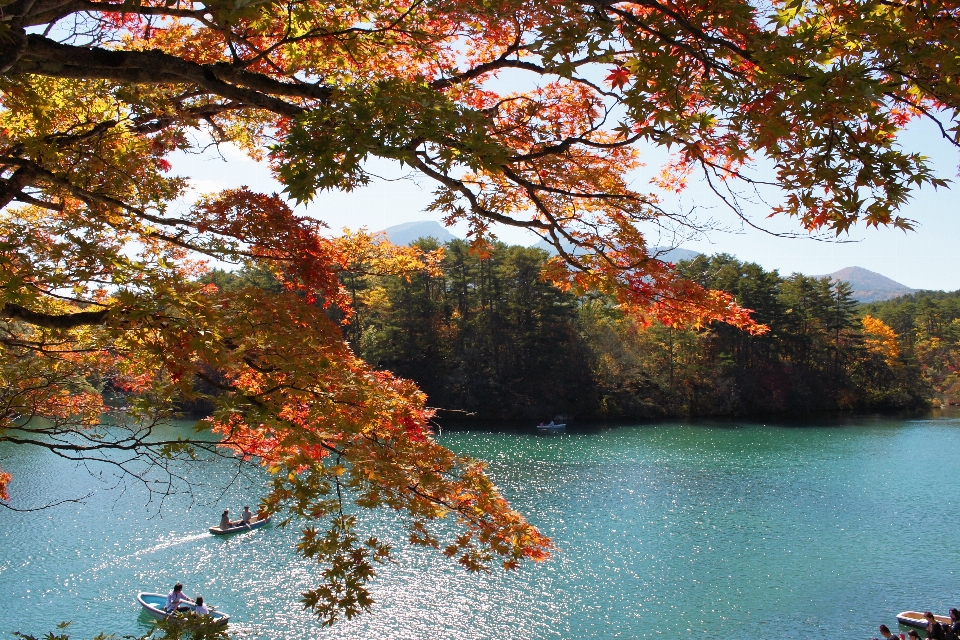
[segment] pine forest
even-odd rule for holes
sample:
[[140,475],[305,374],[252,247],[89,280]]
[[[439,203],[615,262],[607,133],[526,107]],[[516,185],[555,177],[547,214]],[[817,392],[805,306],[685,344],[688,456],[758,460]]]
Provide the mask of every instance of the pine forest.
[[[914,411],[959,401],[960,293],[923,292],[880,303],[859,304],[847,283],[797,274],[785,276],[721,253],[676,264],[680,274],[704,287],[727,292],[769,330],[752,334],[719,322],[700,327],[641,324],[604,295],[565,293],[541,278],[550,256],[543,250],[497,243],[480,253],[459,239],[442,246],[430,237],[414,243],[427,253],[442,248],[441,267],[402,276],[345,274],[342,280],[352,299],[353,317],[337,317],[353,349],[367,362],[417,382],[442,421],[532,421],[562,415],[581,420],[653,419],[676,416],[800,415],[834,411]],[[267,272],[213,272],[207,279],[225,289],[242,285],[280,287]]]

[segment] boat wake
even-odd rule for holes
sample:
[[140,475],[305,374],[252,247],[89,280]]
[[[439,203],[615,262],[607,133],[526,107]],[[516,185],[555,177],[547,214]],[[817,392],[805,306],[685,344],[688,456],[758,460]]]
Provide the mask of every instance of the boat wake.
[[210,532],[205,532],[182,537],[166,540],[158,544],[143,550],[130,554],[132,556],[137,556],[151,553],[172,547],[202,539],[211,537]]
[[120,557],[113,557],[101,564],[88,570],[88,571],[97,572],[129,561],[138,559],[142,556],[151,554],[162,550],[196,541],[201,539],[214,537],[208,532],[203,532],[186,536],[168,539],[145,549],[138,550]]

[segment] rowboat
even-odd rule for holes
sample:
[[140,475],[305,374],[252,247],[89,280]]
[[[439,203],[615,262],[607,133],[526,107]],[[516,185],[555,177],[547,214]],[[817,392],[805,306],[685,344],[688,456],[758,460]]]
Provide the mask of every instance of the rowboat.
[[545,432],[550,432],[561,431],[565,430],[566,424],[564,423],[556,423],[552,421],[546,424],[541,424],[537,426],[538,431]]
[[[167,596],[159,593],[139,592],[136,597],[137,602],[142,606],[143,610],[156,620],[167,620],[172,617],[177,615],[177,612],[169,613],[165,610],[166,600]],[[210,611],[211,618],[219,624],[226,625],[229,620],[229,615],[219,611]],[[192,610],[196,607],[183,602],[180,606]]]
[[[926,629],[927,625],[927,621],[924,617],[923,612],[911,611],[900,612],[896,617],[899,623],[904,625],[922,629]],[[935,615],[935,620],[943,624],[952,625],[952,622],[948,616]]]
[[245,531],[249,531],[253,529],[259,528],[267,524],[271,521],[271,516],[267,515],[265,518],[253,521],[248,524],[239,524],[222,530],[219,526],[208,528],[209,532],[214,535],[228,535]]

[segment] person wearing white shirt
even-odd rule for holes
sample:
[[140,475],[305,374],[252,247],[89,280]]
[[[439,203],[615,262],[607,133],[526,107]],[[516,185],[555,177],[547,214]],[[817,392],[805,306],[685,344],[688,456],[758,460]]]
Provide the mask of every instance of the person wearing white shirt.
[[195,613],[198,615],[210,615],[210,609],[204,605],[204,601],[202,596],[197,596],[196,602]]
[[242,522],[247,525],[249,525],[253,519],[253,515],[248,506],[244,506],[244,509],[242,513]]
[[192,600],[187,597],[183,592],[183,586],[180,582],[174,586],[173,590],[168,593],[165,608],[168,613],[171,613],[177,610],[181,602],[184,602],[190,604],[194,604]]

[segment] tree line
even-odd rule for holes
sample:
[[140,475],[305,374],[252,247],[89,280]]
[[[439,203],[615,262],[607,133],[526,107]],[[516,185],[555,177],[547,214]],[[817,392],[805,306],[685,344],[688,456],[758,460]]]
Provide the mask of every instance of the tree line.
[[[960,399],[960,380],[955,373],[960,335],[960,295],[926,292],[883,303],[858,304],[848,283],[796,274],[785,276],[725,254],[702,256],[676,265],[682,275],[707,288],[728,292],[770,330],[757,336],[719,322],[699,327],[642,324],[620,311],[612,299],[597,293],[574,295],[543,281],[540,276],[549,256],[544,250],[495,243],[483,255],[471,250],[466,242],[458,240],[446,243],[440,272],[422,271],[406,276],[343,275],[355,314],[350,319],[338,318],[353,349],[368,363],[417,382],[444,419],[540,421],[562,413],[584,420],[651,419],[678,416],[733,416],[831,411],[918,410],[936,402]],[[267,287],[275,285],[262,273],[227,274],[219,271],[210,277],[224,287],[239,278]],[[441,246],[431,238],[418,240],[419,248],[433,251]]]
[[886,323],[897,335],[902,352],[928,385],[934,402],[960,405],[960,292],[923,291],[880,303],[862,305],[862,313],[871,314]]

